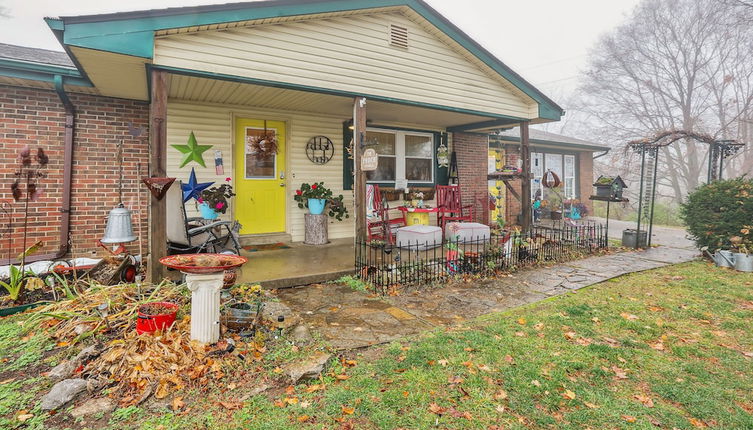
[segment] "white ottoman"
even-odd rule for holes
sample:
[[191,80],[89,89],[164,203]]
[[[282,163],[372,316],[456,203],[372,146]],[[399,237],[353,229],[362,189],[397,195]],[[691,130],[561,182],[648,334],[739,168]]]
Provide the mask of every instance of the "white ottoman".
[[[445,237],[454,241],[456,240],[461,243],[463,242],[480,241],[488,241],[490,238],[490,227],[486,225],[478,223],[448,223],[445,230]],[[454,239],[456,235],[458,239]]]
[[397,230],[396,239],[396,245],[400,248],[405,248],[409,247],[415,249],[416,245],[420,251],[442,245],[442,228],[434,226],[415,225],[400,228]]

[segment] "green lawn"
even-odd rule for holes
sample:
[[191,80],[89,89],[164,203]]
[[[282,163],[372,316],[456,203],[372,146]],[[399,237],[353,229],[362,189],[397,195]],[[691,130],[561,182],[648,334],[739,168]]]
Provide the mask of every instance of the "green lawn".
[[[113,428],[183,429],[196,428],[293,429],[301,428],[406,429],[451,428],[455,429],[610,428],[646,429],[711,427],[729,429],[753,429],[753,275],[718,269],[706,263],[698,262],[623,277],[571,294],[500,314],[491,315],[447,329],[436,330],[417,339],[342,358],[322,380],[244,399],[243,393],[253,388],[240,386],[229,392],[224,385],[198,397],[181,392],[187,407],[179,413],[149,410],[146,406],[117,410],[108,423]],[[9,426],[17,409],[30,409],[39,378],[0,385],[0,411]],[[45,344],[31,339],[28,348],[20,348],[13,319],[0,324],[0,348],[6,356],[23,354],[25,363],[38,357]],[[223,406],[216,402],[228,398],[243,400],[241,409]],[[31,423],[41,425],[41,413]]]

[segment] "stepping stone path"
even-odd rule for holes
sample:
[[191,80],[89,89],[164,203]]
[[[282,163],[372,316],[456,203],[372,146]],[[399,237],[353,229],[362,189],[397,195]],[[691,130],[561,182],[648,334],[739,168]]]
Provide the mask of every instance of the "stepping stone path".
[[[318,284],[295,288],[278,290],[277,295],[280,301],[301,317],[304,323],[320,333],[336,349],[355,349],[402,339],[438,326],[448,325],[489,313],[503,311],[596,284],[621,275],[648,270],[693,260],[700,255],[689,242],[673,237],[673,244],[680,243],[682,247],[660,247],[587,258],[546,267],[539,267],[514,273],[507,277],[483,280],[473,284],[455,284],[442,288],[425,288],[418,292],[383,298],[369,293],[355,291],[346,286]],[[680,235],[685,233],[678,229]]]

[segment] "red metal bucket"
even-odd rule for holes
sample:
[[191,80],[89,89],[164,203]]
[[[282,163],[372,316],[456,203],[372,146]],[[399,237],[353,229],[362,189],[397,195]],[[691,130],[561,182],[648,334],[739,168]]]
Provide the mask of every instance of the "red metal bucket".
[[[139,308],[136,330],[138,334],[152,333],[158,330],[164,330],[172,325],[175,321],[178,308],[177,304],[165,302],[156,302],[143,305]],[[143,308],[150,305],[158,305],[172,310],[166,313],[158,315],[151,315],[141,312]]]

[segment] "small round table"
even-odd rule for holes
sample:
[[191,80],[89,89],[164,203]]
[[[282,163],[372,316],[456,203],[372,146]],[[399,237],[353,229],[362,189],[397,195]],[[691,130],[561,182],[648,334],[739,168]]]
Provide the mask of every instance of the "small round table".
[[430,225],[429,214],[438,212],[438,208],[411,208],[403,206],[399,206],[397,209],[404,213],[405,218],[407,226],[420,225]]

